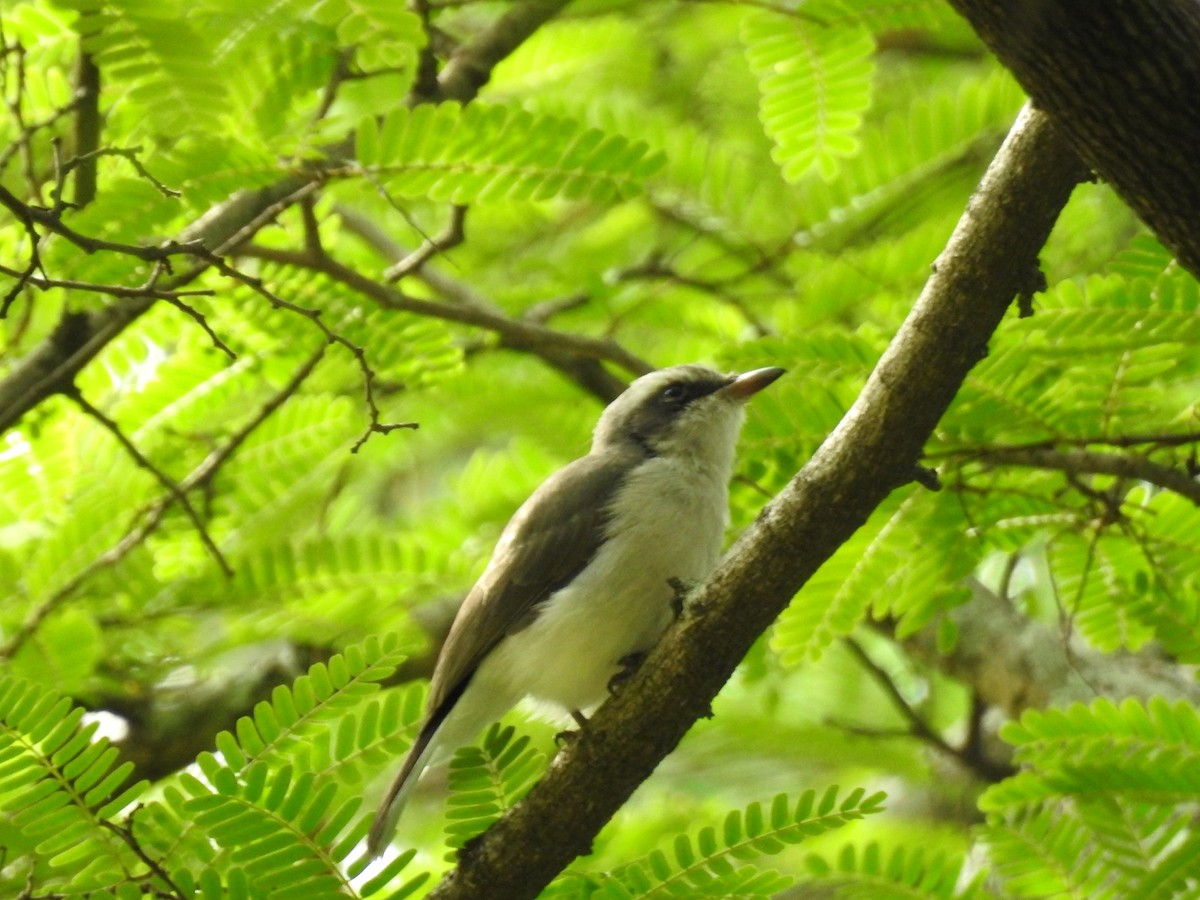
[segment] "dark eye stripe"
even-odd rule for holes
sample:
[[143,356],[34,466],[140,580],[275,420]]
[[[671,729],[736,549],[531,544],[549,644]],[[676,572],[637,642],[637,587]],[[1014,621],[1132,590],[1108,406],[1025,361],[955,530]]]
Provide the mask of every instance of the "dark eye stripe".
[[706,380],[701,381],[674,382],[661,390],[659,395],[662,400],[672,405],[683,407],[700,398],[715,392],[726,385],[728,381]]

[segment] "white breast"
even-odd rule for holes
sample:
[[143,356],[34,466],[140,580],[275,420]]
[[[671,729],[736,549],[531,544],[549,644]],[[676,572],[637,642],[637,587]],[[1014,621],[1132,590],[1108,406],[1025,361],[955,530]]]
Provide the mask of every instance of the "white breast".
[[650,649],[671,620],[674,591],[668,582],[678,578],[688,585],[703,579],[718,561],[728,514],[727,468],[695,465],[697,460],[662,457],[647,460],[631,474],[611,504],[611,537],[575,581],[549,598],[538,618],[528,627],[502,641],[476,676],[505,683],[517,694],[527,695],[561,711],[590,709],[604,700],[609,680],[619,669],[617,661],[628,654]]

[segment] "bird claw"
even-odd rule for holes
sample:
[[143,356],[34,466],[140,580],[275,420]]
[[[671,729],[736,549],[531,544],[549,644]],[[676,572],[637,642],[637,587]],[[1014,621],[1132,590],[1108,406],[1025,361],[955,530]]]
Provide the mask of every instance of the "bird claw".
[[681,579],[677,577],[672,577],[667,579],[667,585],[673,589],[673,596],[671,600],[671,609],[675,619],[679,619],[683,613],[687,597],[694,585],[690,585],[686,583]]
[[633,676],[640,667],[646,656],[646,652],[633,652],[622,657],[616,662],[621,669],[610,678],[607,684],[607,690],[610,695],[615,695],[620,690],[621,686]]
[[572,730],[568,729],[561,731],[556,734],[554,739],[556,744],[561,748],[577,738],[582,731],[587,725],[587,719],[581,711],[577,710],[570,710],[570,715],[578,726],[578,730]]

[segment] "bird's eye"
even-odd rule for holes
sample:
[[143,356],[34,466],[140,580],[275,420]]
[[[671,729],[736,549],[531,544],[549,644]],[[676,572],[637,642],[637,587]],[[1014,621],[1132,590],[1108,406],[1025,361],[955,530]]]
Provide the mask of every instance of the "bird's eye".
[[664,388],[660,395],[663,400],[669,403],[676,404],[680,403],[686,399],[687,395],[687,391],[684,385],[680,384],[671,384]]

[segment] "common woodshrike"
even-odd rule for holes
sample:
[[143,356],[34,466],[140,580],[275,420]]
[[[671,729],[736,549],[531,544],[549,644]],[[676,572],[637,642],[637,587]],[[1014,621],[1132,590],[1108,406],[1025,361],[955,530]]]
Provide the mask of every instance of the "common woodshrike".
[[780,368],[762,368],[739,375],[725,375],[696,364],[655,371],[638,379],[604,410],[595,429],[591,451],[548,478],[517,511],[502,533],[489,564],[462,604],[435,665],[423,726],[377,814],[369,835],[369,853],[378,855],[390,839],[406,799],[424,769],[467,743],[525,697],[556,714],[571,713],[577,720],[605,699],[609,685],[629,659],[652,648],[677,611],[678,585],[699,582],[716,565],[728,520],[728,485],[746,400],[784,374]]

